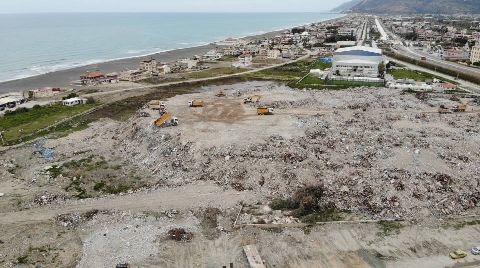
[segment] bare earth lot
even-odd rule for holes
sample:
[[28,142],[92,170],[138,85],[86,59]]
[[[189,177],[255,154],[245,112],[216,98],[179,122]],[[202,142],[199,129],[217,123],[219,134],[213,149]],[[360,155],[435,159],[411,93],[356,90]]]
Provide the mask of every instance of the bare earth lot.
[[[125,121],[102,119],[84,130],[59,139],[45,141],[45,146],[56,151],[56,158],[50,162],[40,157],[31,145],[0,152],[0,218],[0,267],[30,267],[40,263],[44,267],[114,267],[117,263],[128,262],[135,267],[221,267],[233,262],[238,267],[249,267],[241,246],[255,243],[268,267],[480,267],[480,257],[471,255],[460,261],[450,260],[448,253],[459,248],[469,251],[471,247],[480,245],[480,227],[477,223],[480,198],[480,108],[472,105],[466,113],[441,115],[436,112],[440,104],[459,104],[445,95],[418,96],[391,89],[361,88],[337,91],[300,91],[272,82],[249,82],[224,86],[199,88],[195,93],[177,96],[166,101],[168,110],[180,120],[179,127],[159,128],[152,125],[159,112],[143,109],[150,117],[135,116]],[[253,227],[233,228],[242,205],[268,204],[273,198],[290,196],[301,187],[320,183],[325,187],[325,201],[348,213],[348,219],[400,219],[405,221],[392,232],[382,232],[381,224],[328,224],[302,228],[264,229]],[[174,228],[182,228],[193,235],[186,241],[174,241],[167,233]],[[258,116],[255,109],[258,105],[275,107],[275,115]],[[243,104],[243,99],[252,95],[261,95],[260,104]],[[207,102],[203,108],[189,108],[187,104],[193,99]],[[258,216],[243,210],[240,219],[254,219]],[[215,97],[219,90],[225,90],[227,97]],[[276,215],[276,211],[265,209],[265,214]]]

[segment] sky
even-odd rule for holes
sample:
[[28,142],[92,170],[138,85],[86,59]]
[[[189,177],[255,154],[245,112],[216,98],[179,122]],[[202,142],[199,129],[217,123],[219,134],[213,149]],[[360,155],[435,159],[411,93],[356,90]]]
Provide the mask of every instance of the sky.
[[349,0],[0,0],[0,13],[34,13],[57,12],[318,12],[327,11]]

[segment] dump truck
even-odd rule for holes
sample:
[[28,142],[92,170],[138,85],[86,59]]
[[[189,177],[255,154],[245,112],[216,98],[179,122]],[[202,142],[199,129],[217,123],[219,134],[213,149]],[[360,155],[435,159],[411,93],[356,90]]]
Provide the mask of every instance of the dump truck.
[[274,111],[274,108],[262,107],[258,108],[257,109],[257,114],[260,115],[272,115]]
[[173,114],[168,113],[166,114],[165,114],[154,122],[155,126],[160,127],[164,127],[177,126],[179,121],[178,122],[178,118],[175,117],[171,115]]
[[148,103],[149,108],[153,110],[157,110],[161,109],[162,105],[164,107],[166,107],[166,104],[163,102],[159,100],[153,100]]
[[219,91],[216,95],[216,97],[226,97],[226,93],[222,90],[223,91]]
[[261,97],[262,96],[256,95],[255,96],[251,96],[244,99],[244,104],[253,103],[258,103],[260,101]]
[[204,101],[197,100],[193,100],[189,102],[189,106],[192,107],[202,107],[206,104],[205,103]]

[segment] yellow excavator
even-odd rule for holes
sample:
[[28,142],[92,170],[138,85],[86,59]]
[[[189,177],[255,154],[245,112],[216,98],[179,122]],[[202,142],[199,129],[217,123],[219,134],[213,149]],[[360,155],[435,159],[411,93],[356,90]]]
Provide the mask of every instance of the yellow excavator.
[[162,116],[162,117],[158,119],[154,122],[155,126],[160,127],[164,127],[177,126],[179,121],[178,122],[178,118],[175,117],[171,115],[173,114],[167,113]]

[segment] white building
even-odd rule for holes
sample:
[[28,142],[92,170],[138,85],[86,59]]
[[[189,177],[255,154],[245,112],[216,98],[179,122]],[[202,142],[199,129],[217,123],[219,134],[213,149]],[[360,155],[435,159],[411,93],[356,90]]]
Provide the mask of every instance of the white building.
[[209,51],[202,57],[206,60],[210,60],[214,61],[222,59],[223,56],[224,55],[215,49],[213,49]]
[[340,48],[334,52],[332,71],[334,75],[350,77],[371,77],[375,78],[379,76],[379,64],[384,61],[384,58],[381,50],[376,48],[361,46],[353,46],[355,47]]
[[81,104],[85,104],[87,103],[87,99],[83,98],[76,97],[74,98],[67,99],[62,101],[62,104],[65,106],[73,106]]
[[474,63],[479,62],[480,62],[480,45],[476,45],[472,47],[470,55],[470,62]]

